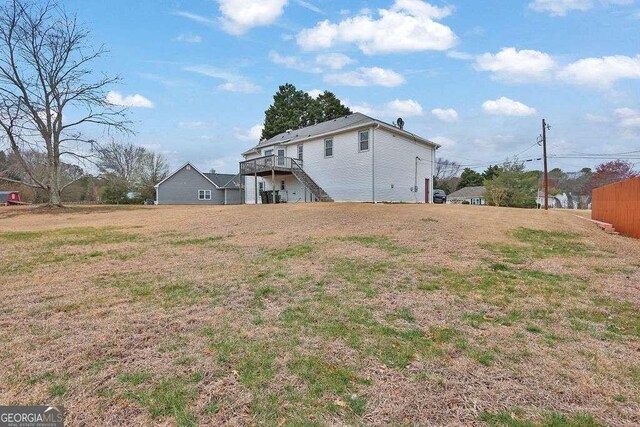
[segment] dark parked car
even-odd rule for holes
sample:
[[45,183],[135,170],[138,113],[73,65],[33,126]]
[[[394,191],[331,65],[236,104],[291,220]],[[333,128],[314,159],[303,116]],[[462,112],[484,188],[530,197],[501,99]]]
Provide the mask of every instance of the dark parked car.
[[434,189],[433,196],[433,203],[439,204],[443,204],[446,203],[447,197],[447,196],[444,190],[438,189]]

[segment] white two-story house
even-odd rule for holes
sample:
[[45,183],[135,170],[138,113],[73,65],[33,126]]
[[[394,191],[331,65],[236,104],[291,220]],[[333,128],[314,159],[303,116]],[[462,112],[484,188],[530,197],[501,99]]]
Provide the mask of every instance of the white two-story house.
[[277,191],[277,199],[288,202],[328,201],[345,202],[389,202],[432,203],[433,181],[433,166],[435,162],[435,152],[440,145],[395,126],[358,113],[295,130],[288,131],[259,142],[257,146],[243,153],[244,161],[239,164],[243,185],[241,197],[246,204],[261,203],[261,194]]

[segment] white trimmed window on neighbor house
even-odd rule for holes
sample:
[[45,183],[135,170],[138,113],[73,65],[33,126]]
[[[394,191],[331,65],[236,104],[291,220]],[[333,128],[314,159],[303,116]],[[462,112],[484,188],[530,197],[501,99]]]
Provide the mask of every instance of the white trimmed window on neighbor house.
[[324,142],[325,158],[333,157],[333,139],[326,139]]
[[198,190],[198,200],[211,200],[211,190]]
[[359,134],[359,152],[369,151],[369,131],[367,130],[365,131],[360,131]]
[[298,158],[299,160],[303,160],[303,145],[301,144],[297,146]]
[[273,154],[273,149],[268,149],[270,150],[265,150],[264,152],[264,156],[272,156]]

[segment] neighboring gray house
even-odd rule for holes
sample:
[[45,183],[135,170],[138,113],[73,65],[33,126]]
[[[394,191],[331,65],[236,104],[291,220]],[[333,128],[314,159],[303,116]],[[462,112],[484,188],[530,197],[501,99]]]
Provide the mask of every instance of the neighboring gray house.
[[447,196],[447,203],[452,204],[460,204],[481,205],[485,205],[486,201],[485,194],[486,190],[484,186],[471,186],[469,187],[465,187],[452,193]]
[[240,180],[238,175],[228,174],[202,173],[189,161],[156,185],[156,204],[176,205],[180,204],[191,205],[223,205],[240,204]]

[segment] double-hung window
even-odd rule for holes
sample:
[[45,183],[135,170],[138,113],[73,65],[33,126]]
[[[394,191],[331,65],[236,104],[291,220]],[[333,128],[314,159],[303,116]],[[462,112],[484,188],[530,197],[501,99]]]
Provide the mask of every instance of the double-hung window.
[[358,148],[360,152],[367,151],[369,150],[369,131],[367,130],[365,131],[360,131],[359,134],[359,148]]
[[302,144],[297,146],[298,158],[299,160],[303,160],[303,146]]
[[333,157],[333,139],[326,139],[324,142],[325,159],[326,158]]
[[211,200],[211,190],[198,190],[198,200]]

